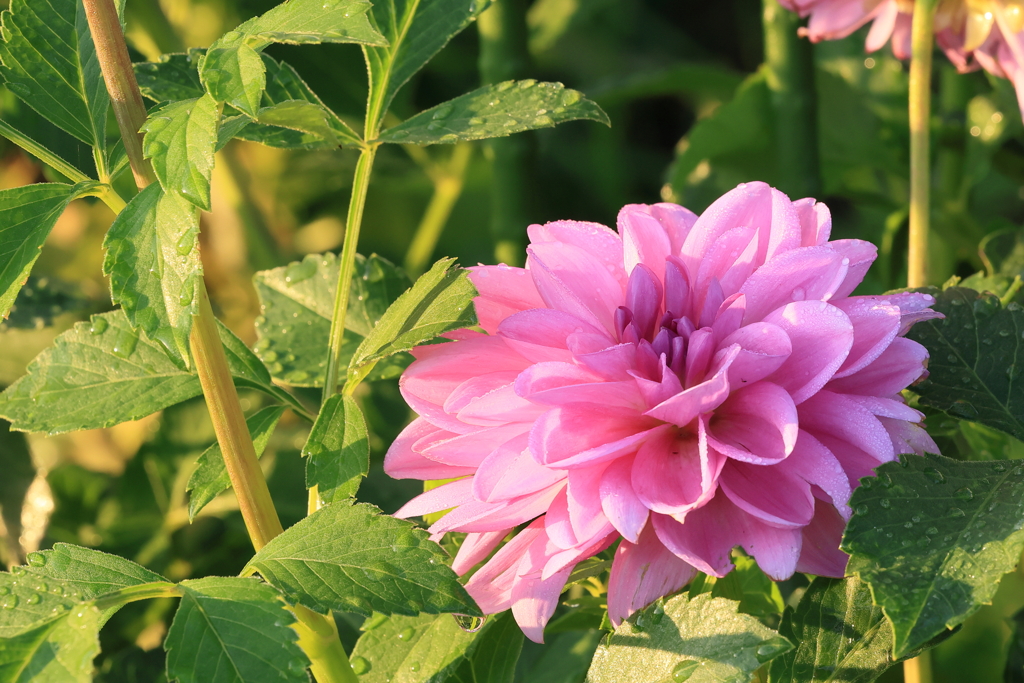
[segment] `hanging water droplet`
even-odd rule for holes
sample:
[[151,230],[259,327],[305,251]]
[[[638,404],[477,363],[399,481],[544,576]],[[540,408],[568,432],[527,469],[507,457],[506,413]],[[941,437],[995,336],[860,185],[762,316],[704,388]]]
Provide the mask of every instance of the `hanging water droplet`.
[[486,622],[487,617],[477,617],[469,615],[455,613],[453,617],[460,629],[469,633],[476,633],[483,627]]
[[967,487],[963,487],[956,490],[955,495],[958,499],[965,501],[969,501],[973,499],[974,495],[973,491]]
[[366,659],[360,656],[355,656],[350,659],[350,664],[354,673],[358,676],[368,673],[372,669],[370,662]]
[[700,662],[692,660],[682,660],[674,666],[671,676],[674,683],[681,683],[688,680],[701,665]]

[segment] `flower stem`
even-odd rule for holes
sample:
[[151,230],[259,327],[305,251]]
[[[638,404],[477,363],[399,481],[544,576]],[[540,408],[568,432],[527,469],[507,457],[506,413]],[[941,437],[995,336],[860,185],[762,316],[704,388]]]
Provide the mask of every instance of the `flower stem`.
[[301,605],[296,605],[293,610],[298,620],[292,627],[299,633],[299,645],[310,658],[312,671],[318,683],[358,683],[358,679],[340,642],[336,624],[332,618],[325,617]]
[[931,655],[930,651],[926,651],[912,659],[905,661],[903,665],[904,683],[933,683]]
[[934,17],[938,0],[915,0],[913,14],[909,96],[910,154],[910,200],[908,266],[908,287],[920,287],[928,284],[928,244],[930,201],[930,163],[929,144],[930,133],[932,57],[934,49]]
[[163,582],[149,583],[126,587],[96,598],[95,604],[101,611],[110,608],[133,602],[149,599],[162,598],[171,598],[180,597],[181,593],[177,586],[171,583]]
[[473,148],[469,143],[461,143],[455,146],[448,161],[434,166],[434,170],[431,174],[434,185],[434,192],[406,254],[404,266],[412,278],[424,272],[452,210],[461,195],[465,173]]
[[[491,162],[491,231],[495,246],[495,261],[515,266],[523,265],[525,230],[529,223],[530,187],[529,161],[532,153],[533,139],[528,133],[491,140],[486,143],[486,154]],[[524,77],[529,68],[528,31],[526,20],[528,0],[495,0],[489,8],[480,15],[477,21],[480,40],[479,70],[482,84],[487,85],[510,79]]]
[[329,344],[329,352],[323,394],[324,401],[334,395],[338,388],[341,369],[341,358],[348,302],[361,224],[369,182],[376,151],[376,145],[370,145],[363,148],[356,166],[351,197],[346,222],[344,244],[342,249],[338,283],[334,303]]
[[763,22],[766,78],[771,97],[776,135],[776,152],[779,168],[781,189],[795,197],[815,196],[820,188],[816,101],[814,82],[813,46],[809,41],[799,37],[797,31],[800,21],[797,14],[783,9],[777,0],[763,0]]

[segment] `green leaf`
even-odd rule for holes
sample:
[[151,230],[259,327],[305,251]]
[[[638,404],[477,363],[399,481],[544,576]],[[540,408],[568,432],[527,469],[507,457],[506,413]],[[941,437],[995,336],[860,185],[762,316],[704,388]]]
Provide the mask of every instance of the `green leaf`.
[[[328,126],[333,135],[344,144],[357,144],[361,141],[359,135],[322,102],[298,74],[292,66],[283,61],[279,62],[264,53],[262,57],[266,68],[267,82],[261,105],[264,109],[290,101],[303,101],[322,109]],[[308,135],[293,137],[294,142],[288,146],[308,147],[313,145]],[[255,132],[274,129],[266,126],[254,126],[243,133],[242,138],[247,139]],[[284,136],[274,146],[283,146]],[[315,146],[324,147],[323,141],[318,141]],[[285,128],[295,128],[294,124]],[[299,132],[307,128],[297,128]],[[287,130],[280,133],[297,131]]]
[[214,150],[217,140],[218,123],[220,112],[216,102],[208,94],[197,98],[172,102],[150,113],[142,129],[145,134],[143,143],[146,158],[150,158],[155,172],[165,192],[179,194],[198,208],[210,210],[210,180],[214,163]]
[[101,621],[99,609],[91,606],[84,606],[73,612],[68,612],[35,629],[3,641],[0,645],[0,680],[4,683],[90,683],[93,679],[93,659],[100,653],[99,632]]
[[480,634],[463,632],[451,615],[394,616],[384,619],[372,619],[353,649],[351,660],[353,668],[359,675],[359,683],[423,683],[443,681],[455,671],[476,643]]
[[115,311],[93,316],[90,322],[79,323],[59,336],[52,347],[43,351],[28,367],[28,373],[0,394],[0,415],[13,423],[17,430],[55,433],[111,426],[123,422],[137,419],[200,394],[201,390],[198,378],[185,370],[180,361],[170,358],[159,343],[151,341],[134,331],[122,311]]
[[0,44],[0,72],[7,87],[45,118],[85,143],[101,149],[105,148],[105,127],[109,100],[81,0],[50,0],[46,2],[34,2],[30,0],[13,0],[2,16],[3,40]]
[[240,40],[226,42],[223,38],[215,43],[206,53],[200,66],[200,79],[208,93],[218,102],[229,104],[252,118],[256,118],[266,82],[265,67],[260,55],[251,47]]
[[29,185],[0,191],[0,213],[3,222],[0,226],[0,318],[6,318],[17,295],[38,257],[44,242],[58,219],[70,201],[92,187],[92,183],[84,183],[75,186],[52,183]]
[[53,549],[29,554],[27,566],[13,568],[11,573],[0,573],[0,605],[3,609],[4,620],[0,620],[0,638],[10,638],[50,621],[80,604],[121,589],[139,585],[156,583],[167,584],[164,578],[126,559],[94,550],[58,542]]
[[898,661],[891,656],[892,629],[879,607],[873,606],[869,586],[856,578],[834,579],[819,577],[813,580],[795,609],[787,607],[779,633],[796,644],[796,648],[774,660],[769,668],[769,683],[869,683]]
[[373,4],[371,13],[374,23],[387,41],[387,47],[369,47],[364,50],[370,75],[371,104],[378,122],[382,120],[398,90],[455,36],[465,28],[490,5],[490,0],[436,0],[427,4],[416,0],[387,0]]
[[734,550],[733,557],[735,568],[724,577],[720,579],[702,574],[690,584],[689,593],[691,597],[708,592],[714,597],[723,597],[739,601],[739,611],[759,617],[765,617],[783,612],[785,606],[778,586],[761,571],[754,559]]
[[620,625],[598,648],[587,676],[588,683],[597,683],[629,681],[633,683],[661,683],[667,680],[686,680],[696,683],[748,680],[755,670],[768,661],[792,648],[791,643],[752,617],[737,612],[738,602],[703,594],[691,599],[681,594],[663,603],[655,603]]
[[205,91],[198,74],[198,64],[205,53],[204,49],[193,48],[186,53],[163,54],[157,62],[146,62],[133,64],[133,69],[142,94],[155,102],[170,102],[181,100],[195,99],[203,96]]
[[963,621],[980,606],[991,601],[1001,577],[1015,568],[1024,547],[1024,466],[1001,462],[962,462],[938,456],[905,456],[903,461],[886,463],[877,468],[878,479],[865,478],[850,500],[855,512],[845,531],[842,548],[852,555],[848,571],[870,584],[875,604],[881,606],[894,626],[894,655],[901,657]]
[[[200,455],[186,488],[191,494],[189,500],[189,521],[193,520],[200,510],[222,492],[230,488],[231,484],[224,462],[220,443],[215,443]],[[281,406],[269,406],[258,411],[246,419],[247,424],[256,452],[257,458],[261,456],[285,408]]]
[[338,394],[331,397],[323,405],[301,453],[307,458],[306,475],[306,488],[317,486],[320,500],[328,504],[354,497],[363,478],[368,474],[370,449],[366,424],[359,406],[351,396]]
[[444,332],[469,326],[477,323],[472,302],[477,293],[464,270],[458,267],[454,259],[442,259],[436,263],[387,309],[371,332],[360,345],[349,362],[349,382],[366,370],[365,366],[433,339]]
[[248,21],[237,27],[233,33],[241,34],[247,42],[260,49],[269,43],[309,44],[314,43],[352,43],[368,45],[385,45],[386,41],[370,24],[366,15],[370,8],[370,3],[363,0],[291,0],[278,5],[261,16]]
[[104,273],[110,276],[113,302],[120,304],[132,324],[185,360],[189,359],[189,338],[193,316],[199,312],[195,289],[197,280],[203,276],[198,244],[199,221],[197,208],[177,194],[164,192],[158,184],[152,184],[137,194],[121,212],[111,226],[104,241],[106,254],[103,265]]
[[422,112],[387,130],[380,137],[380,141],[424,145],[501,137],[522,131],[548,127],[571,120],[587,119],[611,125],[607,115],[596,103],[582,97],[578,91],[565,89],[561,83],[529,81],[509,81],[481,88]]
[[167,654],[167,674],[169,680],[181,683],[244,683],[270,681],[307,683],[308,659],[296,643],[298,636],[290,627],[296,619],[286,607],[277,591],[255,579],[235,577],[209,577],[181,582],[182,599],[164,643]]
[[540,655],[529,668],[523,680],[533,683],[579,683],[586,675],[600,641],[607,633],[598,629],[561,633],[545,646]]
[[[255,324],[259,338],[255,350],[276,380],[295,386],[323,386],[334,298],[337,286],[339,262],[333,253],[308,255],[301,262],[257,273],[253,280],[261,303],[262,314]],[[343,362],[347,361],[387,308],[410,284],[403,271],[376,255],[365,258],[358,254],[351,286],[342,354]],[[405,365],[402,359],[378,369],[378,374],[384,375]]]
[[926,346],[930,354],[928,378],[913,387],[924,405],[934,407],[956,416],[997,428],[1020,438],[1024,438],[1024,391],[1020,382],[1024,375],[1024,358],[1020,358],[1024,331],[1024,309],[1014,303],[1002,308],[997,297],[990,294],[981,294],[969,289],[954,287],[942,292],[934,292],[937,301],[932,308],[945,314],[945,319],[924,321],[915,325],[906,336]]
[[479,615],[479,611],[446,563],[447,556],[438,545],[428,539],[426,532],[405,521],[381,514],[377,508],[369,505],[338,502],[327,506],[307,517],[268,543],[247,565],[243,573],[256,571],[293,600],[324,613],[331,609],[369,615],[373,610],[388,614],[405,614],[452,612]]
[[475,683],[513,683],[516,667],[524,641],[523,633],[510,612],[491,616],[491,623],[486,625],[479,637],[471,658],[471,669]]
[[291,130],[301,133],[307,133],[324,145],[330,147],[338,146],[339,142],[328,120],[328,113],[322,106],[303,100],[288,100],[259,110],[257,118],[258,123]]

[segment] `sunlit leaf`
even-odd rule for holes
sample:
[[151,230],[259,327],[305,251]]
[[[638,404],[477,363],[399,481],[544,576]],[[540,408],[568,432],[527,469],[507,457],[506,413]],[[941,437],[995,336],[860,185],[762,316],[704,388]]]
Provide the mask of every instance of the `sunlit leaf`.
[[[303,261],[255,274],[254,283],[261,302],[262,314],[256,324],[259,340],[254,349],[276,379],[293,386],[322,386],[324,380],[332,315],[340,263],[333,253],[308,255]],[[403,271],[374,254],[368,258],[358,256],[351,286],[341,361],[346,362],[390,305],[410,284]],[[393,363],[380,364],[376,376],[394,375],[408,363],[408,359],[400,357]]]
[[208,94],[197,98],[173,102],[151,112],[141,131],[145,133],[143,145],[146,157],[150,159],[156,174],[165,192],[178,194],[201,209],[210,210],[210,180],[214,162],[214,150],[217,139],[219,112],[216,102]]
[[380,137],[381,141],[424,145],[501,137],[527,130],[549,127],[571,120],[588,119],[610,125],[608,117],[598,105],[582,96],[578,91],[565,89],[560,83],[540,82],[525,80],[505,82],[481,88],[422,112],[400,124],[385,131]]
[[77,186],[52,183],[29,185],[0,191],[0,319],[6,317],[39,255],[39,251],[54,225],[70,201],[92,186],[86,182]]
[[197,208],[177,194],[166,192],[155,182],[135,196],[116,218],[105,239],[104,273],[110,276],[112,299],[122,307],[131,323],[184,359],[189,359],[189,337],[193,318],[198,312],[197,286],[201,286],[202,268],[198,244],[199,220]]
[[[219,443],[215,443],[200,455],[196,462],[196,466],[185,489],[190,492],[189,503],[189,520],[193,520],[200,510],[222,492],[230,488],[231,484],[223,459],[223,454]],[[281,406],[272,406],[262,409],[247,418],[246,423],[253,441],[257,457],[261,456],[285,408]]]
[[[428,683],[445,680],[461,663],[464,657],[475,645],[481,633],[468,633],[460,629],[452,615],[442,614],[437,616],[427,615],[413,616],[392,616],[388,618],[371,618],[352,652],[352,667],[359,675],[359,683]],[[493,683],[501,683],[495,678]]]
[[432,339],[445,332],[476,324],[476,318],[472,302],[477,293],[464,270],[458,267],[454,259],[441,259],[390,306],[353,355],[349,363],[349,378],[357,377],[364,367],[397,353],[405,351]]
[[289,626],[296,621],[276,590],[254,579],[235,577],[210,577],[180,582],[182,598],[164,643],[167,654],[167,672],[169,680],[181,683],[254,683],[266,681],[305,683],[309,680],[306,671],[310,661],[296,643],[298,636]]
[[226,103],[253,118],[257,116],[266,80],[264,63],[259,54],[251,47],[239,39],[221,44],[223,39],[213,45],[205,54],[200,69],[200,79],[206,90],[217,102]]
[[428,540],[426,532],[405,521],[381,514],[377,508],[369,505],[338,502],[320,509],[272,540],[257,553],[243,572],[256,571],[293,600],[321,612],[333,609],[369,615],[373,610],[388,614],[414,615],[420,613],[458,612],[468,614],[480,613],[446,563],[446,555],[437,544]]
[[137,63],[132,66],[142,94],[155,102],[169,102],[192,99],[202,97],[205,91],[199,77],[198,64],[206,51],[202,49],[193,48],[186,53],[175,53],[162,55],[157,61]]
[[371,26],[366,15],[370,8],[370,3],[363,0],[289,0],[278,5],[261,16],[248,21],[237,27],[233,33],[241,34],[247,42],[260,49],[268,43],[308,44],[313,43],[352,43],[370,45],[383,45],[386,41]]
[[73,612],[66,612],[33,630],[22,633],[12,638],[0,641],[0,681],[7,683],[90,683],[93,679],[93,659],[100,653],[99,632],[101,623],[99,610],[91,606],[81,606]]
[[351,396],[338,394],[331,397],[323,405],[302,451],[303,456],[307,458],[306,477],[307,489],[317,485],[319,498],[326,503],[341,501],[355,496],[363,477],[368,473],[370,449],[366,424],[358,404]]
[[991,601],[1001,577],[1015,568],[1024,549],[1024,466],[1001,462],[966,462],[930,455],[926,457],[908,456],[901,462],[886,463],[877,468],[878,479],[865,479],[850,501],[855,512],[846,529],[842,548],[852,555],[848,571],[870,584],[875,603],[881,606],[893,625],[895,655],[901,657],[963,621],[980,606]]
[[655,603],[623,623],[598,648],[587,676],[588,683],[597,683],[629,681],[633,683],[658,683],[675,680],[703,683],[747,680],[756,669],[792,648],[791,643],[753,617],[737,612],[738,602],[703,594],[691,599],[681,594],[663,603]]
[[87,144],[103,149],[105,145],[105,129],[109,99],[103,79],[81,0],[50,0],[46,2],[33,2],[29,0],[13,0],[8,11],[2,12],[3,39],[0,43],[0,71],[8,88],[49,121]]

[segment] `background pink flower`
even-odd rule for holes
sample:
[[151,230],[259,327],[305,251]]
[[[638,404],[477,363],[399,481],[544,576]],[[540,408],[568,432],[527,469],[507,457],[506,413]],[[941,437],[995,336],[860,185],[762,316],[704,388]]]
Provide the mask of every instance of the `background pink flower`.
[[[939,4],[935,21],[936,41],[953,64],[963,73],[981,68],[997,76],[1009,79],[1014,85],[1024,113],[1024,5],[998,0],[947,0]],[[868,52],[876,51],[891,40],[893,53],[899,59],[910,59],[911,31],[913,1],[906,0],[779,0],[784,7],[810,18],[807,26],[799,31],[814,42],[844,38],[869,22],[873,23],[864,45]]]
[[392,477],[453,481],[416,497],[396,514],[409,517],[450,509],[430,530],[438,536],[453,530],[468,534],[452,566],[462,574],[489,556],[515,528],[526,525],[473,575],[466,587],[486,614],[511,609],[527,636],[538,642],[574,565],[617,542],[607,601],[613,623],[687,583],[698,570],[721,577],[732,568],[730,552],[739,545],[775,580],[800,572],[842,577],[848,558],[838,550],[852,488],[876,466],[901,454],[937,449],[899,393],[925,373],[926,349],[902,336],[915,321],[934,317],[927,294],[849,297],[876,256],[875,246],[859,240],[829,241],[831,221],[827,207],[807,198],[795,202],[763,183],[750,183],[725,194],[699,217],[673,204],[629,205],[618,214],[618,234],[599,224],[562,221],[530,227],[527,267],[480,266],[471,270],[481,331],[463,330],[448,335],[452,342],[420,347],[400,383],[404,397],[418,414],[386,454],[385,469]]

